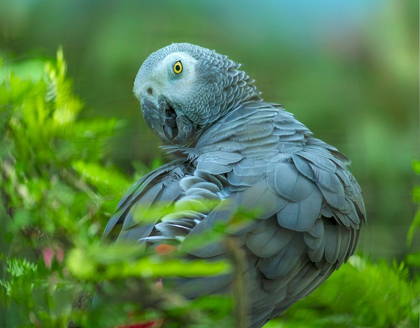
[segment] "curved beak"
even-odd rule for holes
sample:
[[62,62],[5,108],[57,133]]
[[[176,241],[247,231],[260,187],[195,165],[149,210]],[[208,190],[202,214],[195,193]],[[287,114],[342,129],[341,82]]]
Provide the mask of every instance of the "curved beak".
[[141,104],[143,116],[147,124],[164,142],[175,143],[186,141],[191,134],[194,128],[193,123],[183,114],[178,114],[175,110],[163,96],[160,96],[156,103],[146,98],[141,97]]

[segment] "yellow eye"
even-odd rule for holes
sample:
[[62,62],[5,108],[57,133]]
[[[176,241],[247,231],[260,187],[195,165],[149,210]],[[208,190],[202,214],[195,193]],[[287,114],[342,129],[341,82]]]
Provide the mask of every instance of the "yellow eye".
[[173,70],[175,74],[180,74],[182,72],[183,68],[181,61],[177,61],[173,66]]

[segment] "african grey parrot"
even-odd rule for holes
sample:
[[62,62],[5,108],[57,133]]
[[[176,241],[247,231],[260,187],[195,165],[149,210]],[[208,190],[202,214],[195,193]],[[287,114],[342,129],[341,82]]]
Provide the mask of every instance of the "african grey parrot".
[[[118,234],[118,240],[138,242],[153,246],[174,243],[181,244],[234,218],[240,210],[255,210],[253,220],[226,233],[232,237],[245,254],[246,264],[242,274],[247,280],[246,286],[250,305],[248,311],[249,327],[262,327],[266,322],[280,314],[297,301],[312,292],[354,253],[360,232],[361,221],[365,219],[365,209],[360,187],[346,166],[350,161],[335,148],[314,137],[308,128],[277,104],[265,102],[251,78],[232,60],[211,50],[187,43],[181,43],[167,46],[150,55],[142,65],[135,80],[134,93],[141,103],[142,112],[147,125],[164,141],[164,149],[175,159],[141,178],[123,198],[105,230],[105,236],[112,232]],[[232,275],[209,278],[184,279],[178,287],[187,298],[194,298],[203,295],[229,292],[232,282]],[[221,259],[227,252],[226,243],[218,241],[188,252],[189,258]],[[152,222],[133,219],[136,208],[164,207],[172,204],[174,211]],[[205,204],[209,200],[221,201],[216,207],[210,208]]]

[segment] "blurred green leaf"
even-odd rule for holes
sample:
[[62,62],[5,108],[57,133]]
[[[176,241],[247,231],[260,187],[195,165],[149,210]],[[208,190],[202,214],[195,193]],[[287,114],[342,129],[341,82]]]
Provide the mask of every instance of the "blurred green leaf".
[[[285,327],[297,326],[302,327],[386,327],[402,325],[404,327],[414,327],[419,315],[418,306],[420,302],[420,282],[410,280],[408,268],[402,264],[390,266],[385,260],[375,263],[361,256],[352,256],[350,261],[336,272],[312,294],[289,309],[281,319]],[[388,309],[384,313],[383,309]]]
[[[194,277],[210,276],[226,274],[230,272],[230,266],[228,262],[224,261],[211,261],[199,260],[189,261],[163,258],[156,255],[149,256],[134,260],[129,260],[124,256],[113,257],[111,254],[117,254],[112,248],[124,252],[131,248],[127,245],[121,246],[117,246],[102,246],[96,249],[85,250],[81,249],[73,249],[70,253],[67,260],[67,266],[72,274],[80,279],[88,279],[96,281],[130,277],[149,278],[171,277],[175,276]],[[137,252],[133,249],[134,253]]]
[[411,253],[407,255],[406,259],[407,265],[416,267],[420,267],[420,252],[415,252],[417,253]]
[[416,160],[412,162],[412,166],[414,171],[418,174],[420,174],[420,161]]

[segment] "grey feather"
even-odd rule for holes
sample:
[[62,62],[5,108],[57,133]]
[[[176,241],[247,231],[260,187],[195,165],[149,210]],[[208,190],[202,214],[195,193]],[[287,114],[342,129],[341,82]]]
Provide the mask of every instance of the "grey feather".
[[221,174],[226,173],[231,171],[232,167],[231,165],[225,165],[209,162],[198,162],[197,166],[197,170],[198,170],[205,173],[212,174]]
[[104,237],[106,237],[116,225],[122,221],[128,213],[133,201],[135,201],[135,199],[154,180],[176,168],[180,167],[180,162],[181,161],[177,160],[164,165],[158,169],[151,172],[142,178],[136,183],[130,189],[120,201],[114,214],[109,221],[104,231]]
[[[188,176],[180,180],[179,184],[182,188],[184,191],[189,189],[191,186],[201,182],[204,182],[205,180],[201,178],[194,176]],[[219,189],[221,188],[220,186]]]
[[255,254],[260,257],[265,258],[272,256],[280,251],[291,239],[294,235],[296,231],[289,230],[278,226],[262,233],[258,234],[249,234],[246,239],[246,244],[251,251]]
[[323,236],[324,232],[324,225],[322,219],[317,219],[311,229],[308,231],[310,235],[316,238],[320,238]]
[[265,220],[260,221],[260,224],[249,233],[253,234],[260,234],[272,229],[274,229],[278,227],[278,223],[276,217],[274,216],[271,217]]
[[277,213],[282,209],[289,203],[284,199],[278,196],[269,189],[265,178],[253,186],[243,192],[241,203],[246,210],[250,210],[257,211],[258,218],[265,219]]
[[313,181],[316,181],[314,173],[309,164],[305,159],[297,155],[292,155],[293,157],[293,161],[300,173],[304,175],[307,178]]
[[206,189],[210,192],[215,193],[219,192],[221,189],[221,187],[217,184],[209,182],[199,182],[194,185],[194,188]]
[[288,244],[279,252],[273,256],[268,258],[261,258],[258,262],[258,267],[261,271],[267,278],[274,279],[281,277],[291,270],[298,260],[302,254],[305,248],[305,243],[304,243],[300,234],[296,234]]
[[[199,236],[201,234],[211,232],[216,225],[217,222],[221,222],[230,220],[236,212],[237,208],[233,202],[229,204],[222,202],[203,220],[194,228],[186,238],[186,240]],[[216,242],[209,245],[189,251],[189,253],[195,256],[203,258],[207,258],[216,256],[221,254],[226,253],[226,248],[221,242]],[[243,239],[241,243],[243,244],[245,240]]]
[[222,165],[227,165],[239,162],[243,157],[242,154],[217,151],[218,152],[209,152],[205,153],[199,157],[198,157],[197,161],[200,162],[207,162],[216,163]]
[[182,283],[176,285],[176,289],[183,294],[186,298],[195,298],[217,292],[227,286],[232,282],[232,275],[223,275],[221,276],[211,277],[199,278],[187,280],[182,281]]
[[124,221],[122,229],[129,229],[134,226],[139,224],[139,218],[135,219],[136,211],[140,209],[147,213],[147,211],[155,200],[160,192],[162,192],[163,183],[162,182],[153,186],[145,192],[143,196],[133,207],[130,212],[130,214]]
[[301,256],[291,270],[286,274],[279,278],[273,279],[263,279],[263,281],[264,289],[268,291],[276,291],[282,289],[286,289],[287,291],[287,286],[292,279],[306,266],[309,265],[313,265],[310,262],[309,258],[305,256]]
[[313,189],[312,193],[309,197],[302,201],[298,203],[294,202],[289,202],[277,215],[278,221],[280,225],[286,228],[299,231],[307,231],[311,229],[317,218],[318,219],[321,207],[322,199],[321,193],[317,189]]
[[340,248],[341,240],[341,227],[336,225],[331,225],[327,224],[326,226],[325,224],[325,246],[324,244],[325,252],[325,257],[328,262],[332,264],[336,263],[338,258]]
[[318,250],[321,245],[324,237],[323,235],[320,237],[315,237],[313,236],[309,233],[304,233],[304,239],[307,246],[312,250]]
[[314,191],[316,185],[312,182],[299,173],[293,164],[280,163],[277,167],[275,174],[275,188],[278,193],[283,197],[287,199],[292,201],[297,202],[307,199]]
[[310,264],[305,266],[290,282],[288,285],[287,291],[288,297],[294,297],[300,293],[318,277],[320,276],[320,272],[321,270],[317,268],[314,264]]
[[309,248],[308,255],[312,262],[317,263],[321,261],[324,255],[325,245],[325,239],[323,235],[320,239],[321,239],[321,242],[319,247],[315,249],[310,249]]

